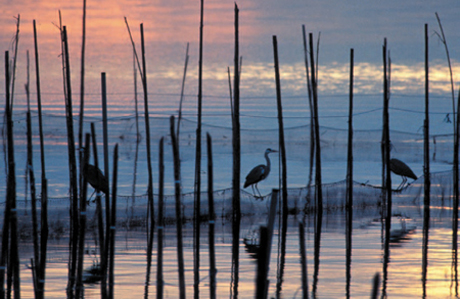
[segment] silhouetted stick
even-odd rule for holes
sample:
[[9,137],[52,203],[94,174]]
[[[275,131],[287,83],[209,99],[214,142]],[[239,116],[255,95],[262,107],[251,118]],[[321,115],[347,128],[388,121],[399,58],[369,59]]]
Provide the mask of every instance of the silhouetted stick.
[[40,139],[41,169],[41,225],[40,248],[40,261],[35,261],[39,266],[39,272],[37,275],[39,294],[39,298],[44,298],[45,279],[45,275],[47,251],[48,230],[47,211],[48,198],[47,197],[47,184],[45,164],[44,144],[42,116],[41,97],[40,75],[39,66],[38,43],[36,25],[35,19],[33,20],[34,40],[35,59],[36,79],[37,105],[38,110],[39,132]]
[[[202,120],[202,80],[203,58],[203,33],[204,11],[204,0],[200,0],[200,8],[199,53],[198,86],[198,102],[196,138],[195,172],[194,185],[194,240],[193,245],[194,251],[194,262],[193,267],[194,271],[194,298],[199,299],[199,286],[200,248],[199,244],[200,242],[200,223],[201,201],[201,156]],[[177,145],[177,149],[179,152],[179,145]],[[179,143],[178,139],[176,143]]]
[[256,294],[255,298],[260,299],[266,299],[268,292],[268,285],[269,285],[267,277],[268,275],[268,269],[267,262],[269,258],[267,247],[269,246],[268,239],[268,231],[266,227],[262,226],[260,228],[260,240],[259,249],[257,255],[257,266],[256,289]]
[[31,197],[31,205],[33,233],[33,244],[34,256],[33,260],[35,261],[32,267],[32,271],[34,279],[34,289],[35,297],[39,299],[38,281],[37,283],[38,273],[38,268],[40,264],[39,255],[38,225],[36,203],[36,192],[34,171],[33,164],[33,153],[32,134],[32,130],[30,106],[29,74],[29,51],[27,51],[27,82],[25,85],[25,89],[27,101],[27,111],[26,115],[27,125],[27,174],[29,178],[29,185]]
[[18,14],[17,18],[16,29],[16,33],[14,39],[14,56],[13,61],[12,74],[10,78],[11,87],[10,96],[10,102],[11,110],[13,109],[15,90],[16,69],[17,60],[18,52],[19,37],[20,27],[20,15]]
[[305,237],[305,231],[304,226],[303,224],[299,222],[299,246],[301,262],[301,271],[302,291],[303,295],[302,298],[307,299],[308,297],[308,281],[307,260],[306,256]]
[[164,218],[163,214],[164,206],[163,208],[164,202],[164,137],[160,138],[159,151],[159,184],[158,205],[159,203],[158,212],[158,228],[157,226],[158,234],[157,267],[157,289],[156,291],[157,295],[157,299],[162,299],[163,297],[164,288],[163,265],[163,248],[164,226]]
[[314,115],[313,102],[312,89],[309,71],[308,62],[307,40],[306,37],[305,25],[302,25],[303,40],[304,50],[304,56],[306,72],[306,76],[308,95],[308,100],[310,112],[310,149],[309,170],[309,174],[307,186],[307,199],[310,199],[311,196],[310,193],[312,178],[314,160],[315,150],[315,142]]
[[239,10],[237,5],[235,2],[234,13],[234,31],[235,29],[234,37],[235,41],[234,58],[234,64],[233,105],[233,122],[232,120],[233,128],[233,136],[232,140],[233,146],[233,175],[232,179],[233,195],[233,211],[234,217],[241,217],[240,204],[240,190],[241,156],[240,123],[240,92],[239,87],[240,83],[239,76]]
[[[107,265],[106,244],[105,239],[103,215],[102,208],[100,190],[96,190],[96,215],[98,222],[99,247],[100,251],[100,267],[102,272],[101,275],[101,298],[107,298],[107,286],[106,288],[107,280]],[[94,123],[91,123],[91,130],[93,150],[94,164],[95,168],[99,170],[98,156],[96,135]],[[104,196],[109,196],[109,193]]]
[[210,269],[209,267],[210,285],[210,299],[216,299],[216,275],[217,273],[215,255],[215,242],[214,238],[215,218],[214,204],[213,189],[213,168],[212,145],[212,139],[209,133],[207,133],[207,143],[208,165],[208,203],[209,225],[208,239],[209,247],[209,261]]
[[111,214],[110,221],[111,219],[110,230],[110,241],[109,245],[110,247],[109,270],[109,283],[108,298],[113,299],[114,297],[114,283],[115,285],[114,276],[114,266],[115,245],[116,223],[116,205],[117,189],[118,167],[118,143],[114,147],[113,164],[112,187],[112,201]]
[[[428,24],[425,24],[425,97],[425,108],[424,131],[424,209],[423,228],[422,251],[422,281],[423,297],[426,297],[426,288],[428,265],[428,248],[429,238],[430,216],[430,185],[431,181],[430,177],[429,146],[429,58],[428,51],[429,47],[428,38]],[[459,223],[455,224],[459,216],[453,218],[453,233]],[[454,210],[457,210],[457,216],[459,207],[455,208],[455,200],[454,202]]]
[[[78,145],[80,150],[79,153],[79,161],[82,165],[82,150],[81,152],[82,144],[83,129],[84,109],[84,103],[85,81],[85,57],[86,35],[86,0],[83,0],[83,4],[82,27],[82,41],[81,50],[80,73],[80,107],[79,122],[78,141]],[[82,172],[80,171],[80,183],[82,183]],[[80,170],[83,169],[80,164]]]
[[180,167],[179,150],[175,134],[175,130],[174,127],[175,123],[174,116],[170,116],[170,130],[172,146],[174,162],[174,169],[175,191],[175,205],[176,217],[177,239],[177,257],[178,263],[179,283],[180,299],[185,299],[186,296],[185,291],[185,283],[184,262],[183,251],[182,228],[181,201],[181,182]]
[[279,126],[279,141],[281,158],[282,172],[282,187],[283,209],[283,213],[287,213],[288,207],[287,181],[286,149],[285,148],[284,132],[283,117],[281,95],[281,88],[279,68],[278,53],[277,40],[276,36],[273,36],[274,63],[276,87],[277,101],[278,120]]
[[68,297],[73,298],[74,293],[76,272],[77,253],[79,217],[78,212],[78,190],[75,151],[74,129],[73,124],[72,99],[69,54],[66,26],[63,26],[62,35],[62,41],[64,50],[65,86],[66,95],[65,99],[66,109],[67,139],[68,145],[69,167],[69,173],[71,196],[71,216],[72,222],[70,238],[70,252],[69,275],[69,279],[67,289],[68,293]]
[[182,117],[182,108],[184,93],[186,76],[188,63],[189,57],[188,52],[189,54],[189,43],[187,43],[186,52],[186,54],[184,66],[183,77],[182,81],[181,90],[180,100],[178,117],[177,132],[177,136],[178,142],[180,139],[180,124]]
[[379,290],[380,278],[379,273],[376,273],[373,278],[373,286],[371,294],[371,299],[377,299],[379,294]]
[[346,208],[347,206],[346,215],[346,292],[347,298],[350,298],[351,270],[352,244],[353,218],[353,103],[354,59],[354,50],[350,48],[350,70],[349,103],[348,135],[347,163],[346,186]]
[[320,138],[319,131],[318,108],[317,83],[316,77],[315,66],[314,54],[313,43],[313,36],[311,32],[309,35],[310,58],[311,72],[311,81],[313,100],[314,117],[315,129],[315,151],[316,161],[315,174],[316,196],[316,207],[322,211],[323,206],[322,199],[322,188],[321,165],[321,157]]
[[[109,174],[109,151],[108,146],[107,109],[107,98],[106,77],[106,73],[102,71],[101,76],[101,91],[102,113],[102,118],[103,140],[104,162],[104,173],[106,177],[108,182],[110,181]],[[111,221],[110,216],[111,216],[110,209],[110,184],[107,184],[107,188],[108,192],[105,196],[106,225],[105,241],[104,248],[105,253],[104,256],[105,261],[101,264],[105,266],[103,270],[104,278],[107,272],[108,259],[110,255],[109,249],[109,244],[111,231],[110,226]]]
[[[83,276],[84,254],[85,248],[84,249],[85,242],[86,222],[87,216],[86,218],[87,192],[87,186],[88,184],[86,176],[82,176],[82,188],[80,194],[80,225],[78,249],[77,277],[75,297],[78,298],[84,298],[84,291],[82,278]],[[85,146],[82,164],[83,167],[87,167],[89,162],[90,150],[90,135],[88,132],[85,137]]]

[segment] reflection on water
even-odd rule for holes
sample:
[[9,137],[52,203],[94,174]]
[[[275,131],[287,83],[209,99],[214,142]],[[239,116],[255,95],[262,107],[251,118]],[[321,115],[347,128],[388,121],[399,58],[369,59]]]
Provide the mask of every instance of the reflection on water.
[[[380,294],[393,298],[446,298],[458,294],[456,229],[452,230],[452,210],[447,207],[436,207],[428,228],[423,219],[423,210],[418,206],[394,203],[391,223],[390,238],[385,238],[385,219],[381,219],[381,208],[355,209],[351,228],[347,228],[345,210],[326,211],[322,214],[290,215],[286,219],[286,232],[279,225],[283,217],[277,217],[273,238],[269,271],[269,296],[279,296],[285,298],[300,298],[302,293],[301,269],[298,234],[298,222],[305,223],[306,251],[310,296],[320,298],[369,297],[372,287],[372,278],[376,272],[381,274]],[[237,239],[237,253],[233,249],[232,222],[219,217],[215,223],[216,287],[217,297],[253,298],[256,290],[255,282],[257,265],[253,255],[244,244],[249,240],[257,242],[258,227],[268,224],[266,215],[242,216]],[[144,292],[145,282],[147,239],[145,227],[133,227],[129,231],[121,228],[117,231],[115,266],[115,293],[118,298],[141,298]],[[46,298],[63,298],[67,281],[68,241],[64,232],[61,239],[55,239],[49,242],[46,285]],[[176,247],[177,242],[175,224],[165,225],[164,234],[163,264],[164,298],[177,298],[179,294],[178,270]],[[208,231],[209,226],[203,222],[201,229],[203,233],[200,242],[200,298],[209,298],[210,291]],[[183,236],[186,288],[189,297],[193,293],[193,231],[191,222],[186,222],[183,228]],[[23,298],[33,298],[31,271],[27,267],[32,251],[32,246],[27,235],[23,235],[20,248],[21,264],[21,285]],[[90,231],[87,237],[86,245],[85,268],[89,267],[98,261],[95,237]],[[151,299],[156,295],[155,278],[157,251],[152,251],[152,272],[149,291]],[[100,298],[99,284],[85,284],[85,298]],[[429,246],[424,248],[426,235],[429,234]],[[351,242],[347,240],[347,229],[351,232]],[[348,253],[346,244],[352,244]],[[153,247],[157,248],[157,237]]]

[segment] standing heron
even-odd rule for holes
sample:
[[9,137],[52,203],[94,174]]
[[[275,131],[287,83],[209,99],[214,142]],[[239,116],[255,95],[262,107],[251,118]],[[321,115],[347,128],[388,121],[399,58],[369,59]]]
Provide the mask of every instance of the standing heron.
[[391,171],[397,175],[401,176],[403,180],[397,189],[402,189],[402,188],[405,184],[407,181],[407,177],[411,178],[415,180],[417,179],[417,177],[414,173],[409,166],[400,160],[394,158],[390,160],[390,171]]
[[[107,197],[108,194],[108,181],[106,177],[98,167],[97,169],[94,165],[88,164],[87,164],[83,171],[83,175],[91,186],[96,190],[102,191]],[[91,195],[90,199],[93,196]]]
[[261,164],[253,168],[246,177],[246,182],[245,180],[244,188],[246,188],[251,185],[251,186],[255,195],[254,186],[258,192],[260,197],[262,197],[260,192],[257,186],[258,182],[259,182],[267,178],[270,172],[270,167],[271,165],[270,160],[268,156],[269,154],[274,152],[278,152],[278,151],[268,148],[267,148],[264,155],[267,162],[267,165],[265,165]]

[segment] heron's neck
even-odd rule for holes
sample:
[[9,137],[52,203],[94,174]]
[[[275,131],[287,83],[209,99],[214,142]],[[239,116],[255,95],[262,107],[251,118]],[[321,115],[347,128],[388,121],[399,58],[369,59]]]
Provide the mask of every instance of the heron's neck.
[[269,153],[267,153],[269,152],[265,153],[265,157],[267,162],[267,168],[269,172],[270,168],[271,165],[269,157],[268,158]]

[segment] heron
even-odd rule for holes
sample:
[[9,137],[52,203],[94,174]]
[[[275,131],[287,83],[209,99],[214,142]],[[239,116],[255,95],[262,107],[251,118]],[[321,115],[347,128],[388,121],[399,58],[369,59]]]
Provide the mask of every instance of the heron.
[[[102,191],[107,197],[108,194],[108,181],[106,177],[98,167],[97,169],[94,165],[88,164],[87,164],[83,171],[83,175],[91,186],[96,190]],[[91,195],[90,199],[93,196]]]
[[402,189],[406,182],[408,177],[414,179],[416,181],[417,177],[414,173],[409,166],[400,160],[393,157],[390,161],[390,171],[391,171],[397,175],[401,176],[403,181],[401,183],[397,189]]
[[271,165],[270,160],[268,156],[270,153],[277,152],[279,152],[270,148],[267,148],[264,155],[267,162],[267,165],[265,165],[261,164],[253,168],[246,177],[246,182],[245,180],[244,188],[251,186],[253,190],[254,195],[255,195],[254,186],[257,191],[258,192],[260,197],[262,197],[257,185],[259,182],[267,178],[270,172],[270,167]]

